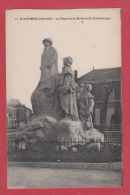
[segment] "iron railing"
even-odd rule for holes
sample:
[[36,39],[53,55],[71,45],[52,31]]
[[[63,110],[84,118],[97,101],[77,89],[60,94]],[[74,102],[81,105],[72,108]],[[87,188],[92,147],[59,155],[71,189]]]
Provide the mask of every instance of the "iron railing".
[[43,138],[30,138],[26,139],[22,138],[19,139],[15,137],[8,137],[7,140],[7,153],[8,161],[32,161],[30,162],[36,161],[41,162],[39,161],[46,162],[54,162],[58,161],[65,162],[92,162],[90,163],[99,162],[114,162],[121,161],[122,159],[122,133],[120,132],[103,132],[105,138],[104,142],[101,142],[101,140],[95,141],[91,139],[86,140],[76,139],[77,140],[71,139],[66,139],[62,138],[60,139],[56,138],[52,140],[48,139],[44,140]]
[[100,131],[122,131],[122,124],[102,124],[98,125],[94,125],[94,127]]

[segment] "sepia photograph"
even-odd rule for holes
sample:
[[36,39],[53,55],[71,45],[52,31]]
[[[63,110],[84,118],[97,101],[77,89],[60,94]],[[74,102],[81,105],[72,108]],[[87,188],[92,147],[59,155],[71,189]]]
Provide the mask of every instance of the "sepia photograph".
[[13,189],[64,188],[84,188],[107,187],[123,187],[123,177],[122,126],[122,70],[121,37],[121,8],[99,8],[97,9],[67,9],[57,10],[23,9],[16,9],[6,10],[6,83],[7,137],[7,189]]

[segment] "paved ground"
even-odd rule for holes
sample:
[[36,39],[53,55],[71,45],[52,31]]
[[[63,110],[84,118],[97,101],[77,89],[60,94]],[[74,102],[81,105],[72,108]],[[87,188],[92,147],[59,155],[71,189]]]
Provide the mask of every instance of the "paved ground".
[[42,168],[22,167],[8,167],[8,188],[16,189],[19,188],[61,188],[90,187],[121,187],[122,179],[122,172],[120,171],[104,171],[88,170],[68,169],[56,169]]

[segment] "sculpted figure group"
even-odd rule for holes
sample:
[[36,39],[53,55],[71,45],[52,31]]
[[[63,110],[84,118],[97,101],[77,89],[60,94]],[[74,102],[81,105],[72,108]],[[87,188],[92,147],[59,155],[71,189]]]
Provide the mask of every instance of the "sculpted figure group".
[[[71,57],[66,57],[64,58],[63,59],[63,66],[61,75],[58,88],[57,88],[59,95],[60,99],[60,103],[62,107],[64,114],[64,118],[66,118],[70,120],[75,121],[81,120],[86,129],[93,128],[92,119],[93,110],[94,104],[94,97],[91,93],[92,87],[92,85],[87,83],[82,83],[78,85],[75,81],[74,74],[71,68],[73,61]],[[43,43],[45,47],[42,54],[41,61],[41,65],[40,69],[41,71],[41,75],[40,82],[41,82],[49,78],[53,75],[57,73],[58,73],[58,64],[57,66],[58,55],[56,50],[52,45],[52,40],[49,38],[43,39]]]

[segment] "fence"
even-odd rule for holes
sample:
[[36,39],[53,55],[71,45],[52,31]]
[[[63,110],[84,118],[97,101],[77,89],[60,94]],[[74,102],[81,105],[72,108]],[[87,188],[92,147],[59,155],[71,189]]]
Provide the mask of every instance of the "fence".
[[86,140],[80,139],[76,140],[72,139],[57,139],[57,138],[53,140],[49,139],[44,140],[41,138],[30,138],[25,140],[24,138],[20,139],[16,139],[15,137],[8,137],[7,140],[7,153],[8,161],[36,161],[53,162],[57,161],[66,162],[93,162],[91,163],[98,162],[117,162],[122,160],[122,133],[120,132],[103,132],[105,137],[105,141],[103,142],[100,141],[96,142],[93,140]]
[[122,124],[101,124],[99,125],[94,125],[95,127],[96,128],[100,131],[122,131]]

